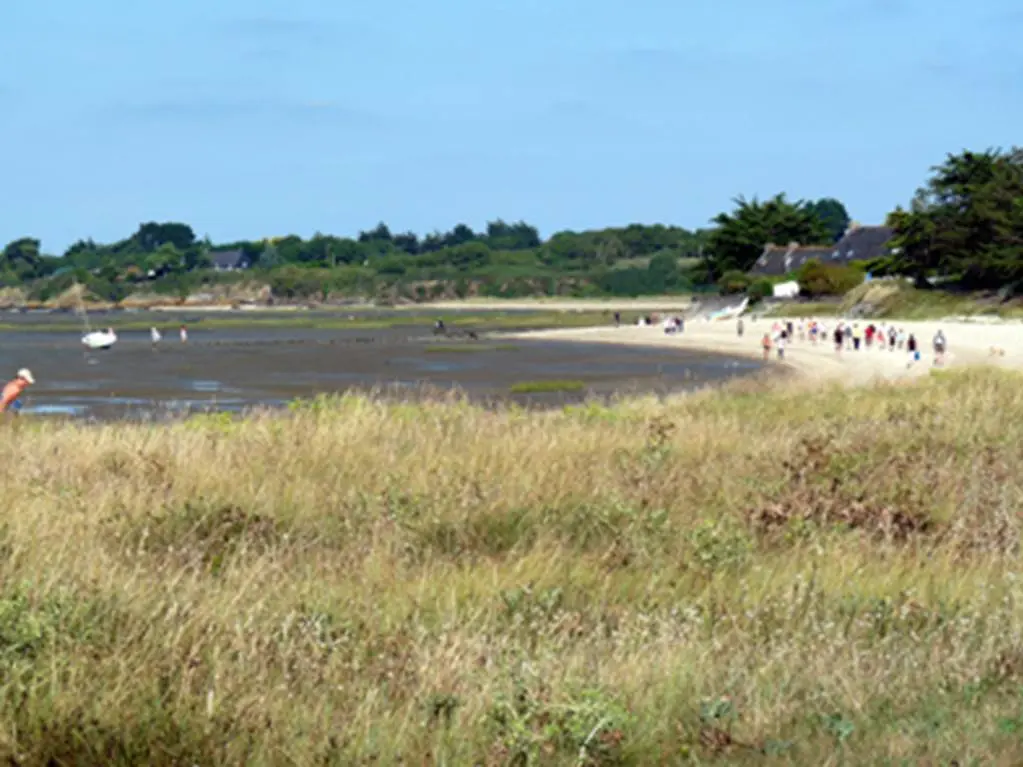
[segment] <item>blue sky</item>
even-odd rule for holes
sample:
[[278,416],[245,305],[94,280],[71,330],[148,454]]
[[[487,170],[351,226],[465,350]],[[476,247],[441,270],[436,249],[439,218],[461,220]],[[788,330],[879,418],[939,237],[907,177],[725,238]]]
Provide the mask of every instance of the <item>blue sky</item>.
[[837,196],[863,223],[878,222],[895,204],[905,203],[945,152],[1020,144],[1023,108],[1023,11],[1016,0],[965,3],[948,0],[628,0],[177,0],[165,3],[120,0],[3,2],[5,64],[0,70],[1,243],[26,234],[41,237],[48,252],[59,252],[78,237],[109,241],[128,235],[144,220],[181,220],[217,241],[320,231],[351,235],[384,219],[394,230],[444,230],[461,221],[480,228],[489,219],[528,220],[543,232],[653,221],[700,227],[738,195]]

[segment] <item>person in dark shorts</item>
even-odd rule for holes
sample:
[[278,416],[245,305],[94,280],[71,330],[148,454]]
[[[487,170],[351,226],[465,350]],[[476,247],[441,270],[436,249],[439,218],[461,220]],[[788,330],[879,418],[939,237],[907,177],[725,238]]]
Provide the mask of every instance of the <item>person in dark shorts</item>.
[[911,366],[920,359],[920,354],[917,340],[913,334],[910,334],[907,340],[906,345],[908,351],[909,359],[907,367]]

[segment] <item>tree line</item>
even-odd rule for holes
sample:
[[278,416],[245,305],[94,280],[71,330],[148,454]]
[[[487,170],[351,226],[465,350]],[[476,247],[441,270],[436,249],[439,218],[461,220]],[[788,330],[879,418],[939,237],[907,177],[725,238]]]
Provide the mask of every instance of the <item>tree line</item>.
[[[797,276],[806,294],[843,293],[863,280],[864,273],[912,278],[922,288],[942,287],[973,290],[999,290],[1005,295],[1020,294],[1023,290],[1023,149],[1014,147],[1007,150],[966,151],[948,155],[942,163],[931,168],[931,175],[905,208],[897,207],[883,222],[893,231],[886,255],[844,266],[809,262]],[[724,292],[752,291],[760,294],[766,289],[748,275],[766,244],[826,245],[835,239],[844,210],[832,201],[825,203],[788,202],[782,194],[765,201],[737,199],[733,211],[717,216],[707,242],[708,272],[716,278]]]
[[[217,252],[240,251],[255,270],[283,297],[372,290],[384,285],[416,284],[417,298],[430,298],[427,282],[478,283],[497,294],[554,293],[629,295],[719,289],[727,292],[750,287],[748,275],[767,244],[829,245],[838,241],[851,223],[849,213],[839,199],[790,200],[782,193],[764,200],[737,197],[730,211],[719,213],[706,228],[693,230],[664,224],[627,226],[585,231],[560,231],[543,240],[536,227],[524,222],[490,221],[481,232],[461,222],[448,231],[425,234],[392,231],[384,222],[351,238],[322,234],[215,243],[181,222],[145,222],[128,238],[106,244],[81,239],[58,256],[45,254],[38,239],[24,236],[8,244],[0,254],[0,284],[30,286],[39,296],[62,291],[73,279],[89,283],[94,290],[115,299],[145,284],[154,289],[187,292],[205,280],[238,278],[210,274]],[[897,208],[886,219],[894,231],[891,252],[876,263],[857,265],[879,274],[906,275],[928,285],[936,276],[972,288],[1012,288],[1023,280],[1023,149],[950,154],[904,208]],[[833,275],[814,264],[819,284],[845,287],[849,275]]]

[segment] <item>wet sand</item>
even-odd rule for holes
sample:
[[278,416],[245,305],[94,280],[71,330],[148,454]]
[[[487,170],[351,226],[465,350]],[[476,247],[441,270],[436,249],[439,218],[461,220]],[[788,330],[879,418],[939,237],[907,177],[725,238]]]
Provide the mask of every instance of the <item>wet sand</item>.
[[[210,409],[238,411],[257,407],[279,407],[294,399],[359,389],[403,397],[435,396],[439,392],[459,391],[479,402],[512,401],[525,405],[554,406],[596,397],[649,392],[669,394],[761,370],[760,362],[715,354],[542,339],[468,341],[434,336],[428,320],[421,323],[378,330],[281,328],[190,329],[189,342],[182,345],[176,333],[169,333],[154,347],[147,331],[123,331],[113,350],[85,353],[77,332],[24,329],[0,333],[0,369],[10,376],[20,367],[30,367],[38,382],[24,399],[23,413],[94,418],[157,418]],[[509,392],[515,382],[582,381],[582,391],[518,394]]]

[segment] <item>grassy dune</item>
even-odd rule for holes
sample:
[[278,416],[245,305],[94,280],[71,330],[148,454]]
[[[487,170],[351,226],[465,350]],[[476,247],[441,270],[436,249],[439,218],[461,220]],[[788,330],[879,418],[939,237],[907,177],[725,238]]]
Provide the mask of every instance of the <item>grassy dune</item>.
[[1019,575],[1023,386],[1008,373],[966,372],[888,388],[817,392],[756,381],[659,405],[654,399],[571,408],[561,413],[485,412],[461,403],[387,405],[356,397],[299,406],[289,417],[205,418],[170,426],[5,424],[0,471],[5,511],[0,535],[0,755],[14,764],[255,764],[641,765],[687,763],[1018,763],[1023,757],[1023,587]]
[[1023,319],[1023,306],[1018,299],[1004,301],[992,294],[946,292],[941,290],[920,290],[896,282],[873,282],[863,284],[849,292],[839,301],[814,301],[784,302],[767,308],[769,316],[802,317],[806,318],[836,316],[848,316],[860,311],[864,317],[909,320],[923,320],[953,317],[997,318],[1009,320]]

